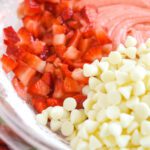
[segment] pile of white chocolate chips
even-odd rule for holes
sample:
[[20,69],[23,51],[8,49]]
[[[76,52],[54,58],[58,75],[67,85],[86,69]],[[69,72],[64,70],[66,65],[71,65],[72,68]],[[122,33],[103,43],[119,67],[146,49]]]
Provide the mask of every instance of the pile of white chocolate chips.
[[[76,109],[77,105],[75,99],[71,98],[65,99],[63,106],[49,107],[40,114],[36,115],[36,118],[39,124],[46,125],[53,131],[60,131],[63,136],[69,141],[72,149],[75,150],[150,150],[150,38],[144,43],[138,45],[136,39],[128,35],[125,45],[120,44],[116,51],[111,52],[108,57],[104,57],[101,61],[96,60],[91,64],[84,64],[83,71],[84,76],[89,77],[89,84],[83,88],[83,94],[87,95],[87,98],[84,102],[83,109]],[[49,118],[50,123],[47,122]]]

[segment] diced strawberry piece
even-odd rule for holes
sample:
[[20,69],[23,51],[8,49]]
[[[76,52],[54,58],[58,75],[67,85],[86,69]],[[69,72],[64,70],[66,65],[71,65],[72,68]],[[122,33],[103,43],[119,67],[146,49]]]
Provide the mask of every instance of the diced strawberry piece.
[[45,109],[47,108],[46,99],[41,97],[39,98],[32,98],[32,104],[35,108],[38,113],[40,113]]
[[65,34],[55,34],[53,38],[53,44],[54,46],[61,45],[65,45],[66,39],[66,38]]
[[24,63],[23,62],[19,62],[17,66],[14,70],[14,72],[17,77],[21,82],[22,84],[26,86],[29,82],[31,78],[35,75],[36,71],[29,67]]
[[45,68],[44,72],[47,72],[54,73],[54,69],[55,69],[53,64],[51,63],[47,63]]
[[86,51],[89,47],[91,44],[91,39],[88,38],[86,39],[81,38],[80,42],[79,43],[79,47],[78,45],[80,52],[81,50],[83,55],[85,51],[86,53]]
[[102,49],[99,45],[98,47],[93,47],[88,50],[83,57],[84,60],[91,62],[95,60],[96,59],[101,59],[102,57]]
[[84,102],[86,98],[87,97],[81,94],[78,94],[72,97],[75,98],[77,102],[77,108],[79,109],[83,108],[83,102]]
[[23,22],[26,29],[33,34],[34,37],[39,37],[44,33],[44,29],[40,24],[40,22],[35,19],[31,18],[33,17],[27,16],[23,18]]
[[53,95],[54,98],[61,98],[62,97],[64,92],[63,89],[63,81],[60,79],[56,79],[55,83],[54,86],[55,84]]
[[42,80],[41,79],[39,80],[28,87],[28,92],[31,94],[35,95],[39,96],[37,95],[42,96],[47,96],[49,94],[50,90],[50,87],[46,84],[48,83],[46,83]]
[[43,72],[46,65],[46,62],[42,60],[38,57],[37,56],[30,53],[26,52],[24,56],[22,58],[23,61],[31,67],[36,70],[40,72]]
[[19,38],[17,34],[11,26],[10,26],[6,28],[3,29],[5,30],[3,30],[6,38],[10,43],[14,44],[18,42],[19,42],[20,39]]
[[110,43],[111,41],[107,34],[107,33],[102,27],[98,27],[100,28],[95,29],[95,33],[97,40],[101,43],[99,44],[103,44],[102,45]]
[[71,72],[68,67],[70,67],[66,64],[61,64],[61,66],[60,66],[62,71],[65,76],[70,77],[71,77]]
[[41,12],[41,8],[40,4],[37,3],[36,0],[24,0],[26,8],[26,13],[31,14],[29,15],[33,15]]
[[81,37],[81,34],[79,30],[77,30],[74,34],[74,35],[71,39],[68,44],[68,46],[72,46],[77,47],[78,44]]
[[41,22],[44,27],[48,29],[51,28],[52,24],[52,20],[54,19],[53,15],[48,11],[44,11],[41,19]]
[[51,73],[47,72],[45,72],[42,76],[41,80],[45,82],[48,86],[51,86],[52,80]]
[[96,18],[97,20],[97,13],[95,8],[90,6],[85,6],[82,10],[81,12],[83,17],[85,18],[88,23],[92,23],[95,22]]
[[[47,59],[52,55],[54,50],[53,49],[55,48],[51,47],[50,47],[46,45],[43,47],[43,51],[41,52],[39,56],[42,60],[46,60]],[[54,53],[54,55],[55,55],[55,54]]]
[[12,57],[13,58],[18,56],[19,55],[19,51],[17,47],[14,45],[10,45],[8,46],[7,47],[6,52],[8,56]]
[[87,26],[83,28],[83,37],[86,38],[90,38],[95,35],[93,28],[89,26]]
[[6,73],[7,73],[15,69],[17,65],[17,63],[9,57],[5,55],[3,55],[1,59],[3,69],[4,69]]
[[53,3],[60,3],[60,0],[47,0],[48,2]]
[[48,107],[52,106],[50,107],[58,106],[62,106],[63,102],[62,100],[54,98],[49,98],[47,99],[47,103]]
[[45,43],[41,41],[37,40],[33,41],[35,42],[32,42],[33,53],[39,55],[37,54],[41,54],[44,50],[45,46]]
[[103,56],[108,56],[108,55],[112,50],[112,44],[105,44],[102,48]]
[[54,47],[56,54],[61,58],[63,58],[63,54],[64,54],[66,50],[66,46],[64,45],[58,45]]
[[58,34],[64,34],[66,31],[65,27],[61,25],[54,24],[53,23],[52,28],[53,35]]
[[65,52],[63,56],[65,59],[69,59],[74,60],[78,58],[80,54],[80,52],[73,46],[69,46],[71,47],[68,47],[66,52]]
[[74,80],[79,81],[83,83],[86,83],[87,85],[88,81],[88,78],[84,77],[83,72],[84,71],[80,68],[77,68],[73,70],[72,75],[71,75]]
[[48,32],[44,34],[42,40],[44,42],[49,46],[53,45],[52,44],[53,36],[50,32]]
[[61,60],[58,56],[53,63],[56,68],[59,68],[61,64]]
[[81,25],[78,21],[72,20],[71,21],[67,21],[69,22],[67,23],[70,28],[75,29],[79,29]]
[[54,54],[50,56],[46,59],[46,61],[51,63],[54,62],[57,57],[56,54]]
[[18,35],[20,39],[20,43],[23,44],[21,43],[27,44],[31,44],[32,41],[33,43],[33,38],[30,32],[29,32],[23,27],[19,29],[18,34]]
[[65,8],[62,13],[61,15],[64,21],[66,21],[72,18],[73,14],[73,10],[70,8]]
[[64,81],[64,88],[65,92],[71,92],[72,93],[76,92],[80,92],[82,88],[80,84],[78,82],[71,78],[67,77],[66,77]]
[[28,96],[26,88],[15,76],[12,81],[12,83],[14,87],[17,92],[18,95],[23,99],[27,101],[29,97]]

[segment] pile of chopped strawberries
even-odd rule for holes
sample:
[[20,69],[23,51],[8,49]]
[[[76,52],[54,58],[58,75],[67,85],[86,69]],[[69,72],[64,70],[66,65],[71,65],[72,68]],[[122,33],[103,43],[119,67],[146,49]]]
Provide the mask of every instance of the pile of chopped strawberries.
[[62,105],[63,101],[66,97],[74,97],[78,103],[78,108],[82,108],[82,104],[86,97],[81,93],[83,86],[87,84],[89,78],[85,78],[82,73],[82,68],[85,63],[89,63],[96,59],[101,59],[102,56],[106,56],[110,52],[109,43],[111,42],[106,33],[102,28],[100,31],[94,31],[90,25],[86,16],[86,7],[81,10],[74,7],[74,1],[68,0],[25,0],[20,6],[18,10],[19,18],[20,16],[24,25],[16,32],[11,26],[4,29],[5,38],[4,42],[7,46],[6,53],[2,56],[1,60],[4,69],[8,74],[11,70],[15,75],[12,81],[13,85],[19,96],[31,103],[37,112],[40,112],[44,109],[50,106]]

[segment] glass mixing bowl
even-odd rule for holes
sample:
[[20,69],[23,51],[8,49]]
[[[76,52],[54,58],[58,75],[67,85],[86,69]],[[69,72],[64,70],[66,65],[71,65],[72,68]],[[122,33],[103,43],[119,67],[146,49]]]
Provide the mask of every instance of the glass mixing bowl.
[[[12,149],[17,150],[26,150],[34,148],[36,149],[43,150],[68,150],[70,149],[67,143],[62,138],[51,131],[47,128],[43,126],[38,125],[36,122],[35,117],[35,113],[31,106],[24,101],[19,97],[18,96],[11,83],[11,80],[13,75],[14,74],[10,73],[6,75],[2,68],[0,63],[0,118],[2,118],[3,119],[5,123],[0,123],[0,138],[2,138]],[[21,24],[17,17],[17,8],[20,1],[21,0],[0,0],[0,57],[4,52],[5,54],[5,46],[3,43],[3,28],[7,26],[12,26],[17,30]]]

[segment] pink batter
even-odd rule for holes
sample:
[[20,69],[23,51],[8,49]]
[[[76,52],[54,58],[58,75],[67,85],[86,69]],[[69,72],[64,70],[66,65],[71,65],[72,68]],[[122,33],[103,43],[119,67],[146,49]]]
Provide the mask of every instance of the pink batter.
[[109,36],[112,41],[113,45],[118,45],[119,43],[123,43],[127,35],[131,35],[137,38],[139,42],[144,42],[144,40],[150,37],[150,0],[82,0],[78,2],[77,1],[76,5],[81,8],[84,8],[86,12],[86,17],[87,17],[89,22],[87,22],[93,25],[93,26],[96,30],[99,28],[103,27],[107,31]]

